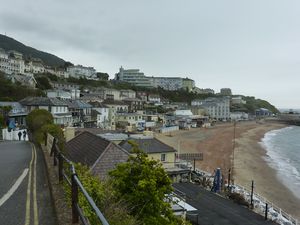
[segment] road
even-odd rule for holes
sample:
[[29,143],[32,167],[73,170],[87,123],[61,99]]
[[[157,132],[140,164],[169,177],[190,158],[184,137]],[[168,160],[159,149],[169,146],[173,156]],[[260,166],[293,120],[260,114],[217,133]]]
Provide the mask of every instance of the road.
[[227,199],[221,197],[206,190],[205,190],[197,185],[189,183],[179,183],[173,185],[176,189],[186,194],[186,202],[199,210],[196,212],[189,212],[195,220],[196,222],[198,218],[198,223],[202,225],[274,225],[276,224],[270,221],[265,221],[263,217],[243,207],[238,205]]
[[21,141],[12,141],[8,142],[0,142],[0,225],[53,225],[57,224],[56,218],[51,200],[48,184],[44,160],[41,150],[34,148],[29,142]]

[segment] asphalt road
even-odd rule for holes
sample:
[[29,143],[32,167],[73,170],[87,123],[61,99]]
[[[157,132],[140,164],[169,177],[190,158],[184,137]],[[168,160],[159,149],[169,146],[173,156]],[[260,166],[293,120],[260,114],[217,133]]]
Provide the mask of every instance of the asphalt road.
[[251,211],[244,207],[238,205],[227,199],[223,198],[208,191],[202,188],[197,185],[189,183],[180,183],[172,185],[177,189],[186,194],[186,202],[191,205],[199,211],[194,212],[190,212],[191,218],[197,221],[198,219],[198,224],[203,225],[272,225],[276,224],[270,221],[265,221],[263,217]]
[[33,148],[29,142],[19,141],[21,142],[13,141],[9,142],[0,142],[0,225],[55,225],[57,222],[50,196],[44,160],[41,150]]

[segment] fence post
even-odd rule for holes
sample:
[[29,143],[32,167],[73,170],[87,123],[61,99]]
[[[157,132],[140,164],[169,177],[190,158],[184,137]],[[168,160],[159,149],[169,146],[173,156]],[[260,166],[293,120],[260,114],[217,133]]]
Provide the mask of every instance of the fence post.
[[46,147],[47,145],[47,134],[46,131],[44,135],[45,137],[45,143],[44,143]]
[[251,203],[250,203],[252,210],[254,208],[253,201],[253,194],[254,186],[254,182],[252,179],[251,192]]
[[53,161],[53,165],[56,166],[57,164],[57,159],[56,161],[57,153],[57,147],[55,143],[54,150]]
[[75,179],[76,174],[72,168],[71,185],[72,185],[71,187],[72,191],[71,195],[72,199],[72,223],[78,223],[79,221],[79,217],[77,209],[78,199],[78,187],[76,182]]
[[58,173],[59,177],[59,182],[62,182],[63,180],[63,158],[61,154],[62,153],[58,153],[58,167],[59,165],[58,171],[59,175]]
[[269,219],[268,218],[268,203],[266,203],[265,210],[265,220]]

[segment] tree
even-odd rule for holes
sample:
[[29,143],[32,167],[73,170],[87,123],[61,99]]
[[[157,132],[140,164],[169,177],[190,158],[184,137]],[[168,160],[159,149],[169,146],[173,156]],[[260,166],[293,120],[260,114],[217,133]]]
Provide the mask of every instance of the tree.
[[132,152],[137,156],[130,156],[128,162],[120,164],[112,171],[109,174],[112,179],[111,181],[117,198],[125,200],[129,205],[132,215],[137,217],[144,225],[182,224],[173,214],[170,204],[164,201],[167,195],[172,192],[171,180],[170,179],[160,163],[160,162],[148,158],[146,154],[139,149],[136,143],[130,142],[132,146]]
[[43,76],[39,76],[41,77],[37,77],[35,78],[37,82],[37,87],[42,90],[44,90],[51,89],[52,87],[49,82],[48,78]]
[[98,79],[99,78],[101,80],[106,80],[106,82],[109,78],[109,75],[107,73],[97,72],[96,74]]
[[55,138],[56,138],[58,146],[62,152],[64,150],[64,146],[65,142],[64,134],[60,126],[55,124],[44,124],[46,125],[42,126],[40,131],[41,131],[38,135],[38,141],[40,142],[44,141],[45,136],[46,138],[45,134],[49,133],[50,134]]
[[53,124],[53,117],[51,113],[44,109],[35,109],[27,115],[26,119],[26,123],[28,127],[28,130],[33,134],[38,133],[36,132],[41,132],[41,128],[45,125],[49,124]]
[[[111,225],[136,225],[140,224],[134,216],[129,215],[128,210],[126,203],[117,200],[113,194],[111,183],[107,182],[101,182],[99,178],[93,175],[89,167],[79,164],[75,164],[76,172],[82,184],[91,197],[94,201],[97,206]],[[78,200],[80,206],[83,210],[84,214],[88,219],[91,224],[96,225],[100,225],[99,219],[97,217],[95,213],[91,208],[85,197],[84,197],[80,191]],[[64,187],[67,194],[68,202],[71,202],[71,193],[70,186],[65,183]]]
[[3,128],[5,125],[5,121],[3,115],[0,114],[0,128]]

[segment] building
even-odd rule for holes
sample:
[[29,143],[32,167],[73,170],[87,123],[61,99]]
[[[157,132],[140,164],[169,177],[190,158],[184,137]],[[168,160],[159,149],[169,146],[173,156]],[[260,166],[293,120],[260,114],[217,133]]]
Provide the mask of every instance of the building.
[[4,115],[1,109],[0,110],[0,115],[3,114],[4,118],[9,120],[9,124],[12,121],[16,126],[18,125],[23,126],[21,125],[26,125],[26,117],[28,114],[28,113],[25,107],[23,106],[18,102],[0,102],[0,108],[5,107],[11,107],[11,108],[7,115]]
[[76,163],[80,163],[89,167],[93,175],[98,176],[101,180],[105,180],[108,176],[108,172],[116,167],[117,164],[128,161],[129,153],[125,150],[120,147],[120,146],[101,137],[88,132],[84,131],[66,143],[65,149],[66,151],[66,156],[72,161]]
[[20,101],[20,104],[25,107],[28,113],[29,113],[35,109],[44,109],[48,111],[52,114],[54,119],[54,123],[60,125],[64,126],[68,126],[71,125],[72,121],[72,114],[69,112],[67,103],[56,98],[40,97],[28,97]]
[[136,112],[142,110],[143,110],[144,106],[144,102],[141,100],[137,98],[126,98],[122,100],[124,101],[123,102],[127,105],[128,105],[128,112]]
[[186,77],[187,78],[183,78],[182,84],[182,88],[188,91],[189,92],[190,92],[194,89],[195,85],[195,81]]
[[230,97],[225,97],[215,98],[211,97],[204,100],[193,100],[191,103],[192,106],[196,108],[201,108],[206,110],[206,112],[210,117],[210,118],[218,120],[229,120],[230,118]]
[[96,122],[94,121],[92,121],[91,116],[92,107],[91,105],[80,100],[64,100],[64,101],[68,106],[69,111],[72,115],[72,122],[73,126],[93,127],[93,125],[94,123],[96,127]]
[[33,74],[18,74],[14,73],[6,76],[10,79],[12,83],[20,83],[20,84],[28,87],[33,89],[36,88],[37,82],[34,77]]
[[136,93],[136,97],[140,99],[141,99],[141,100],[146,102],[148,99],[148,93],[143,91],[137,91]]
[[249,117],[248,113],[242,112],[231,112],[230,115],[231,120],[235,121],[244,120],[248,120],[249,118]]
[[79,90],[80,89],[80,85],[69,83],[57,82],[51,81],[51,86],[55,89],[59,89],[70,90],[75,89]]
[[96,76],[96,70],[92,67],[85,67],[81,65],[77,65],[75,66],[71,66],[67,68],[67,71],[70,77],[73,77],[79,79],[79,78],[94,79]]
[[116,126],[116,113],[124,113],[128,112],[128,105],[121,101],[116,101],[107,99],[107,100],[101,102],[109,108],[109,113],[108,118],[109,122],[109,126],[111,130],[115,130]]
[[0,49],[0,70],[5,73],[8,74],[24,74],[25,67],[25,63],[23,59],[23,55],[20,53],[16,51],[10,51],[6,52],[2,49]]
[[54,90],[47,90],[46,93],[47,97],[52,98],[67,99],[72,99],[71,94],[70,92],[62,90],[56,89]]
[[197,94],[214,94],[215,93],[213,89],[207,88],[203,89],[196,87],[195,86],[192,90],[192,92],[193,92]]
[[143,114],[135,113],[117,113],[116,116],[116,125],[117,127],[125,129],[130,132],[138,130],[140,131],[144,130],[146,121],[143,118]]
[[156,104],[160,104],[161,103],[161,99],[159,95],[153,94],[149,94],[148,97],[148,102]]
[[265,108],[260,108],[255,110],[255,115],[258,117],[267,117],[272,116],[273,113],[269,110]]
[[150,78],[145,76],[144,73],[140,72],[140,70],[138,69],[130,69],[126,70],[122,67],[118,70],[120,71],[116,74],[115,75],[115,80],[117,81],[126,82],[139,87],[153,88],[153,86],[152,82]]
[[[171,146],[167,145],[155,138],[151,138],[147,137],[146,139],[129,139],[131,140],[135,143],[137,144],[138,148],[142,150],[152,159],[160,161],[165,169],[172,168],[176,167],[175,166],[175,154],[177,151],[173,148]],[[132,153],[132,145],[129,144],[128,141],[124,141],[119,144],[119,145],[130,153]]]
[[[103,94],[103,99],[113,100],[117,100],[118,101],[122,100],[121,95],[121,91],[116,89],[112,89],[104,88],[105,89],[98,90],[98,92],[102,92]],[[128,91],[127,93],[129,93]]]
[[97,127],[99,128],[106,129],[110,129],[109,124],[109,111],[110,111],[109,107],[99,102],[95,101],[93,102],[89,102],[90,105],[92,105],[92,119],[97,121]]
[[183,79],[179,77],[152,77],[153,81],[153,86],[157,88],[158,87],[159,87],[165,90],[174,91],[178,90],[183,88]]
[[242,99],[242,96],[234,96],[236,97],[231,97],[231,104],[246,104],[246,101]]
[[229,96],[233,95],[232,94],[232,92],[230,88],[222,88],[220,91],[220,95]]
[[127,99],[135,99],[136,97],[136,92],[132,90],[128,89],[126,90],[120,90],[120,100]]

